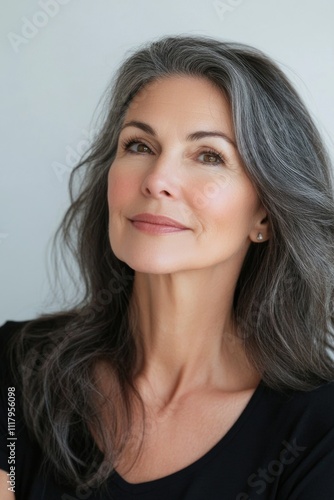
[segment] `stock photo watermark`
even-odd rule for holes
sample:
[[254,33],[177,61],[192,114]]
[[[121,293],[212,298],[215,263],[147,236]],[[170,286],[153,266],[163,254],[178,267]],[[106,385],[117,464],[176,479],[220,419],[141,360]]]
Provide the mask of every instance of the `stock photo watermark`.
[[71,0],[39,0],[38,4],[40,8],[30,18],[26,17],[21,17],[21,25],[19,33],[12,31],[7,34],[8,39],[14,52],[18,53],[21,47],[26,45],[40,33],[40,31],[48,25],[50,20],[54,18],[59,14],[61,7],[68,4]]
[[221,21],[225,20],[227,15],[234,11],[238,7],[243,3],[244,3],[244,0],[225,0],[227,1],[214,0],[212,4],[218,16]]
[[[273,460],[269,462],[266,468],[259,467],[256,472],[252,474],[248,477],[247,484],[250,488],[255,488],[254,492],[258,495],[263,493],[269,484],[273,483],[277,477],[282,474],[286,466],[293,463],[307,448],[298,444],[296,438],[290,443],[284,440],[282,442],[283,447],[280,452],[278,459]],[[250,500],[251,498],[247,492],[242,492],[237,495],[236,500]]]
[[62,162],[58,161],[54,161],[51,166],[59,182],[63,182],[65,178],[67,179],[70,174],[75,166],[79,163],[83,155],[87,152],[93,141],[96,132],[94,129],[88,130],[82,129],[82,137],[79,141],[75,146],[67,145],[65,148],[65,154],[64,158]]
[[15,493],[16,475],[16,469],[15,465],[16,461],[16,441],[17,439],[15,430],[16,426],[15,415],[16,415],[15,410],[16,400],[15,391],[15,387],[8,387],[7,405],[8,407],[7,415],[8,423],[8,435],[7,440],[8,456],[8,460],[9,472],[7,473],[8,479],[7,481],[8,485],[8,490]]

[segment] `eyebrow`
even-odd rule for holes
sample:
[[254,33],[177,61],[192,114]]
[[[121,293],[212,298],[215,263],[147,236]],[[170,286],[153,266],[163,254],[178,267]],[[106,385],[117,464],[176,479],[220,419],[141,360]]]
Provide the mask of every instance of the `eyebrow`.
[[[205,137],[219,137],[223,139],[230,144],[237,148],[235,142],[229,137],[225,133],[218,131],[197,131],[192,133],[187,136],[186,140],[191,141],[195,141],[201,139]],[[153,128],[149,125],[145,123],[140,121],[133,120],[128,122],[127,122],[122,126],[122,130],[128,127],[135,127],[140,129],[154,137],[157,135]]]

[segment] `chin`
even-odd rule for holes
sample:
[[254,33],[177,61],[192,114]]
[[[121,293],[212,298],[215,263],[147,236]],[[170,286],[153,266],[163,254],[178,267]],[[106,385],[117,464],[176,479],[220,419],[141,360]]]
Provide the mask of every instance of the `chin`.
[[184,270],[190,266],[185,263],[177,262],[172,262],[165,257],[161,257],[154,258],[154,256],[145,256],[137,254],[136,256],[131,256],[122,254],[121,252],[118,254],[114,252],[117,258],[122,261],[126,263],[129,267],[135,271],[143,273],[152,274],[168,274]]
[[123,260],[127,265],[135,271],[142,273],[151,274],[169,274],[177,271],[182,270],[176,266],[170,265],[166,263],[162,264],[157,262],[157,263],[150,261],[151,262],[146,262],[135,260]]

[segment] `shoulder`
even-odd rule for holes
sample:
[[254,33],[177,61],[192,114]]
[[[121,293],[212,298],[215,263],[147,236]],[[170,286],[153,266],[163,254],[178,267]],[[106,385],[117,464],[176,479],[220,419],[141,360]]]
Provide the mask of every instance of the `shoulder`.
[[297,413],[301,413],[305,419],[312,416],[322,418],[329,413],[334,414],[334,381],[327,381],[329,382],[324,382],[317,387],[310,390],[298,390],[286,392],[283,398],[283,405],[286,409],[289,408]]
[[[24,326],[29,322],[29,320],[23,321],[17,321],[9,320],[0,326],[0,348],[5,348],[12,336]],[[4,349],[1,349],[0,351],[2,354],[3,350]]]
[[312,446],[322,440],[329,440],[334,449],[334,381],[326,382],[311,390],[292,390],[284,392],[279,392],[266,387],[264,391],[265,393],[263,400],[265,407],[262,406],[262,411],[268,412],[266,422],[271,422],[270,427],[273,435],[280,435],[284,432],[284,436],[296,437],[308,446]]
[[[0,380],[2,385],[16,374],[18,366],[18,359],[22,360],[27,353],[39,353],[45,344],[45,336],[50,334],[56,327],[56,322],[54,318],[48,317],[42,317],[33,319],[21,321],[17,321],[9,320],[0,326]],[[19,358],[16,357],[19,352]]]
[[30,320],[20,321],[15,321],[9,320],[0,326],[0,380],[3,381],[6,379],[9,374],[9,350],[12,344],[14,344],[16,336],[29,321]]
[[306,419],[310,417],[317,417],[322,418],[329,413],[334,415],[334,381],[324,381],[315,388],[308,390],[293,390],[277,391],[264,386],[265,398],[268,403],[282,408],[282,411],[287,411],[302,415]]
[[292,404],[300,413],[302,413],[305,424],[309,422],[319,423],[325,431],[326,428],[334,430],[334,381],[324,383],[317,388],[310,391],[302,392],[297,393]]
[[[30,346],[37,346],[40,340],[42,340],[51,333],[59,326],[59,322],[57,316],[48,315],[44,315],[30,320],[18,321],[9,320],[0,326],[0,356],[4,354],[9,347],[13,344],[18,337],[17,336],[22,332],[24,338]],[[24,327],[25,331],[23,333],[22,331]]]
[[334,498],[334,481],[332,473],[334,469],[334,381],[324,383],[314,389],[306,391],[293,391],[282,398],[277,410],[277,419],[272,434],[275,438],[279,437],[282,449],[279,455],[280,460],[286,469],[282,476],[280,498],[302,498],[306,500],[314,500],[320,498]]
[[330,381],[323,383],[317,387],[309,391],[296,391],[295,396],[295,404],[300,405],[306,409],[317,408],[320,410],[325,408],[334,410],[334,381]]

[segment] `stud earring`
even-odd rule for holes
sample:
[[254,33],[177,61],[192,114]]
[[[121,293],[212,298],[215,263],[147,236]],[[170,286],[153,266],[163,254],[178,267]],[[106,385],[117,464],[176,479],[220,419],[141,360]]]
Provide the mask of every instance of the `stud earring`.
[[258,233],[257,238],[258,241],[262,241],[263,240],[263,236],[262,233]]

